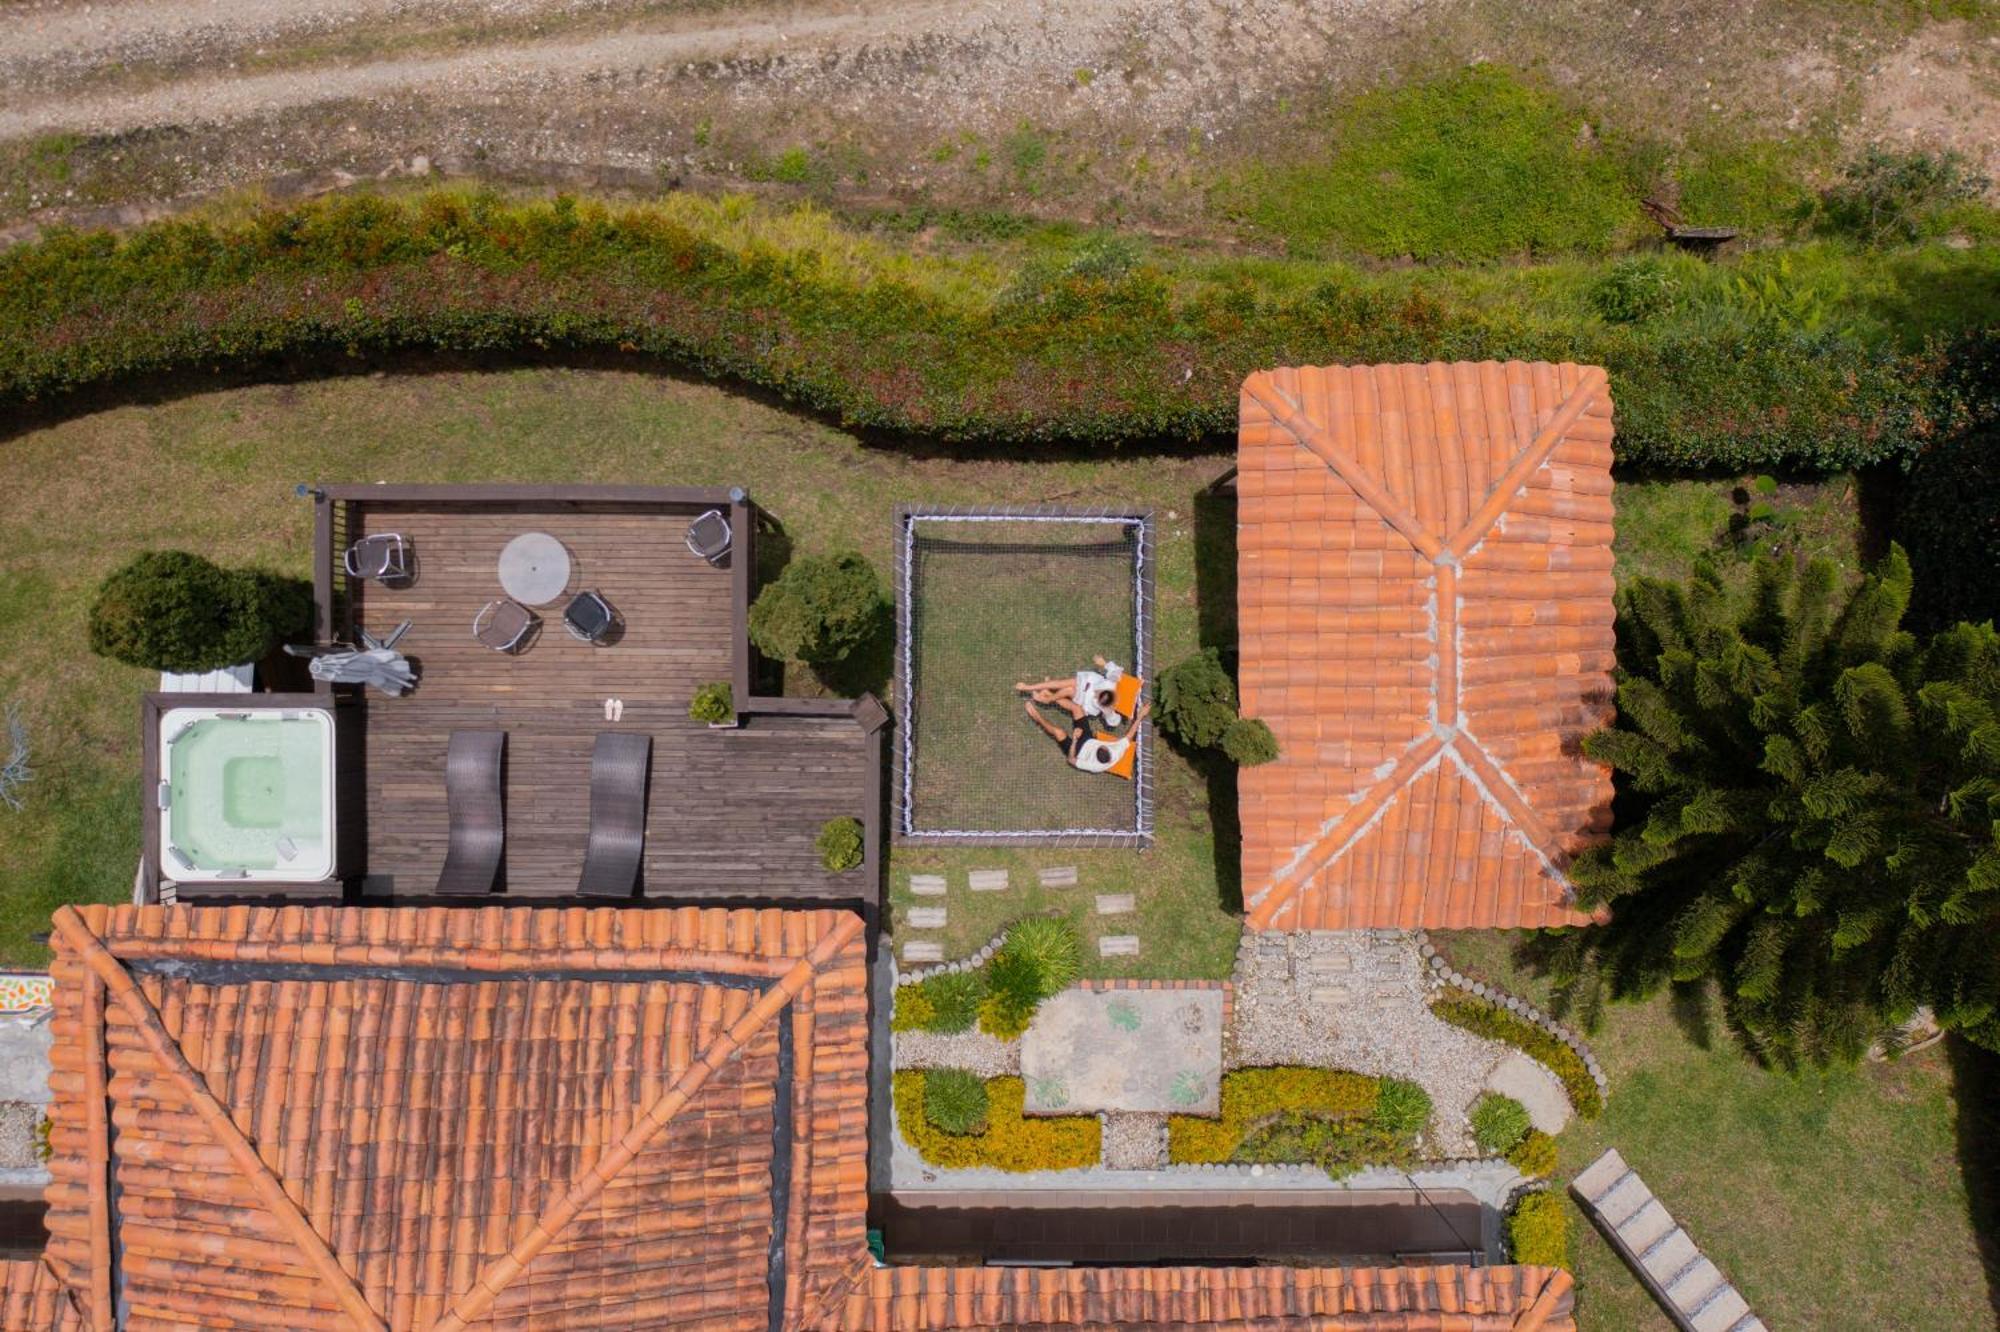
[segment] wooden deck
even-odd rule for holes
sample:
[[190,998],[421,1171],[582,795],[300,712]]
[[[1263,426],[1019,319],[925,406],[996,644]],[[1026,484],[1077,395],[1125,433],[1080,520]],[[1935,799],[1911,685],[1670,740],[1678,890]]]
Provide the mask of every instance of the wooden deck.
[[[364,819],[364,896],[424,896],[433,890],[448,837],[443,761],[452,730],[500,728],[508,734],[505,782],[507,845],[499,896],[574,896],[589,820],[589,765],[594,736],[605,730],[639,731],[654,738],[642,896],[698,899],[854,899],[874,896],[861,872],[831,876],[820,868],[813,840],[824,820],[845,815],[863,818],[880,747],[852,717],[752,716],[737,730],[712,730],[685,715],[696,686],[736,678],[742,581],[690,554],[682,541],[688,523],[705,505],[368,499],[344,502],[333,554],[365,533],[398,532],[414,545],[418,576],[406,589],[363,583],[347,591],[340,628],[357,623],[379,637],[406,619],[413,625],[399,645],[420,670],[420,687],[402,699],[365,695],[362,771],[345,774],[341,819]],[[624,617],[624,634],[605,647],[579,642],[561,627],[562,598],[535,609],[544,619],[538,639],[519,655],[498,654],[472,638],[474,615],[500,592],[496,563],[507,540],[530,530],[557,536],[573,556],[571,592],[594,588]],[[623,699],[622,720],[605,720],[605,700]]]

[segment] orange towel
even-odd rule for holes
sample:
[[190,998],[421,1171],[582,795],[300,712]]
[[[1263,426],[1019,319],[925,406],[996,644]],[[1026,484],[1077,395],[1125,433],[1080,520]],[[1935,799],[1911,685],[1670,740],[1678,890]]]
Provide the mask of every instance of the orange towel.
[[1145,681],[1130,672],[1121,676],[1114,687],[1115,694],[1113,706],[1116,711],[1128,719],[1135,715],[1140,694],[1144,685]]
[[[1139,744],[1139,735],[1136,730],[1129,733],[1130,742],[1117,760],[1103,771],[1119,776],[1129,781],[1134,779],[1137,752]],[[1107,744],[1118,743],[1114,737],[1100,733],[1092,732],[1096,741]]]

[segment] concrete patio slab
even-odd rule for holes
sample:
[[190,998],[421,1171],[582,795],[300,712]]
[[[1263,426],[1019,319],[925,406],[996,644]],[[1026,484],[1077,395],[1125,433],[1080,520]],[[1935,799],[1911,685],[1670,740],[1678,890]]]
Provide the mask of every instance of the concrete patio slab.
[[1125,990],[1095,991],[1072,989],[1044,1002],[1021,1041],[1021,1066],[1027,1089],[1026,1110],[1031,1113],[1117,1111],[1218,1114],[1222,1051],[1222,993],[1218,990]]
[[1571,1118],[1571,1106],[1560,1080],[1544,1066],[1523,1053],[1514,1052],[1500,1062],[1487,1077],[1485,1085],[1487,1089],[1514,1099],[1526,1108],[1534,1128],[1552,1135],[1562,1132]]

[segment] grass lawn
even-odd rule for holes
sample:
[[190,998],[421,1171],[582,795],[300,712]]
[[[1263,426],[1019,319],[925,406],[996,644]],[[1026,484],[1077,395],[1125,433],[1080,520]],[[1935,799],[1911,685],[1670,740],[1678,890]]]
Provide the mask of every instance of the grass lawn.
[[[1759,1070],[1736,1049],[1715,1008],[1694,997],[1662,996],[1646,1003],[1609,1005],[1600,1031],[1589,1038],[1611,1082],[1605,1116],[1562,1134],[1559,1181],[1571,1178],[1609,1146],[1618,1148],[1771,1327],[1935,1329],[1939,1332],[1992,1326],[1994,1315],[1965,1175],[1956,1157],[1966,1136],[1954,1096],[1954,1071],[1943,1045],[1894,1063],[1796,1075]],[[1609,1246],[1573,1208],[1580,1323],[1587,1332],[1649,1332],[1672,1327]],[[1487,931],[1432,936],[1461,969],[1546,1005],[1547,987],[1513,963],[1514,935]]]

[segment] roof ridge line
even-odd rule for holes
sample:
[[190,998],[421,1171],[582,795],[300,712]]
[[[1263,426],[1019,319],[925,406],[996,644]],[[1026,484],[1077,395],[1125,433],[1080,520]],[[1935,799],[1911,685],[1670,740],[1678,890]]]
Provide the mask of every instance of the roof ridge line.
[[367,1300],[325,1240],[312,1227],[203,1078],[165,1030],[156,1008],[73,906],[65,905],[53,913],[52,924],[133,1019],[140,1038],[167,1076],[190,1101],[191,1106],[290,1239],[329,1288],[337,1303],[367,1332],[387,1332],[384,1318]]
[[824,963],[846,946],[864,927],[861,917],[844,912],[831,930],[789,968],[736,1022],[706,1047],[691,1065],[569,1189],[545,1210],[528,1231],[507,1253],[492,1261],[443,1316],[431,1325],[431,1332],[459,1332],[488,1313],[499,1295],[692,1099],[719,1068],[803,990]]
[[1246,381],[1244,391],[1262,405],[1276,424],[1333,470],[1363,502],[1375,510],[1384,522],[1396,530],[1425,558],[1436,561],[1449,547],[1399,504],[1384,486],[1336,447],[1324,429],[1310,419],[1265,372]]
[[1462,745],[1454,744],[1455,756],[1484,796],[1500,810],[1546,862],[1554,858],[1547,848],[1553,839],[1551,832],[1529,805],[1511,775],[1485,748],[1483,742],[1466,727],[1460,727],[1456,738]]
[[1530,1306],[1517,1316],[1512,1325],[1516,1332],[1540,1332],[1554,1315],[1558,1304],[1574,1285],[1573,1275],[1565,1269],[1554,1268]]
[[835,1274],[812,1304],[800,1311],[798,1321],[791,1325],[796,1328],[807,1328],[817,1326],[832,1313],[835,1305],[846,1297],[864,1275],[874,1267],[874,1255],[863,1245],[845,1270]]
[[1608,385],[1608,375],[1601,367],[1588,366],[1583,369],[1578,386],[1558,407],[1531,442],[1519,453],[1466,522],[1444,546],[1445,551],[1462,560],[1481,542],[1488,531],[1501,519],[1528,478],[1544,464],[1575,423]]
[[1368,827],[1394,796],[1409,785],[1420,772],[1450,744],[1435,724],[1429,733],[1417,736],[1386,777],[1369,788],[1298,856],[1287,871],[1254,899],[1244,921],[1247,927],[1261,930],[1270,925],[1278,910],[1294,898],[1307,881],[1338,859]]

